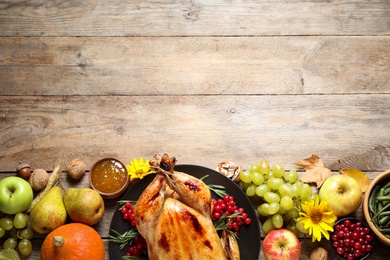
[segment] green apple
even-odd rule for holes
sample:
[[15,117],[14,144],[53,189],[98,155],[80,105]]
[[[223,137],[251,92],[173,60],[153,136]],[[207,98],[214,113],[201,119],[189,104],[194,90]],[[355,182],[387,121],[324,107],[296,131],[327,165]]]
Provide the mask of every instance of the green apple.
[[25,211],[31,203],[33,198],[33,191],[29,183],[25,180],[20,177],[12,176],[4,178],[0,182],[0,211],[4,212],[4,213],[13,215],[14,214]]
[[323,183],[321,187],[319,192],[319,196],[321,200],[325,198],[328,204],[333,211],[336,216],[344,216],[349,214],[355,211],[361,205],[362,201],[362,193],[361,188],[357,181],[353,178],[347,175],[342,174],[338,174],[330,177]]

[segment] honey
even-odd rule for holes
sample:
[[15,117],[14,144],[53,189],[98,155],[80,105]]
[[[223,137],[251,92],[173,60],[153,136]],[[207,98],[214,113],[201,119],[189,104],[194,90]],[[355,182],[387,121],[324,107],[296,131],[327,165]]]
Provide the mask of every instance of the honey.
[[96,164],[91,175],[91,181],[94,187],[101,192],[106,193],[111,193],[115,192],[119,190],[124,186],[126,182],[129,177],[127,171],[125,167],[122,163],[117,160],[113,159],[103,159]]

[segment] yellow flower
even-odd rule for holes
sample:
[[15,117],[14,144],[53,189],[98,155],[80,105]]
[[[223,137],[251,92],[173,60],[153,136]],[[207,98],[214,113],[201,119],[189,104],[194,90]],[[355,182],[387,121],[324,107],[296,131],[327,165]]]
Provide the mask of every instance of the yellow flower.
[[150,167],[149,160],[144,161],[143,157],[142,159],[141,157],[138,162],[137,158],[130,162],[130,165],[126,165],[126,168],[130,177],[130,181],[134,179],[141,179],[145,176],[151,173],[155,173],[154,172]]
[[316,195],[315,200],[310,200],[301,205],[301,212],[299,212],[300,217],[297,219],[304,224],[304,228],[309,230],[309,235],[312,235],[312,241],[314,242],[315,240],[320,241],[323,233],[324,237],[329,240],[329,235],[328,231],[333,231],[333,227],[334,223],[337,219],[337,217],[329,207],[327,202],[324,198],[320,203],[319,195]]

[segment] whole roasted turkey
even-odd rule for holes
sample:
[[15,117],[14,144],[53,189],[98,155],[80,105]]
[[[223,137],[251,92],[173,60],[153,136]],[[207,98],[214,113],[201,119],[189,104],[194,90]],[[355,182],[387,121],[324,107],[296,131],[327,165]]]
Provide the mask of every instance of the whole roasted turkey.
[[165,153],[161,158],[157,157],[151,163],[152,167],[156,170],[156,176],[141,195],[137,202],[134,210],[136,226],[139,232],[145,239],[147,243],[149,259],[167,259],[171,260],[176,259],[240,259],[238,245],[234,237],[224,234],[221,239],[214,227],[212,220],[212,199],[210,190],[204,182],[194,177],[184,173],[174,171],[174,167],[176,160]]

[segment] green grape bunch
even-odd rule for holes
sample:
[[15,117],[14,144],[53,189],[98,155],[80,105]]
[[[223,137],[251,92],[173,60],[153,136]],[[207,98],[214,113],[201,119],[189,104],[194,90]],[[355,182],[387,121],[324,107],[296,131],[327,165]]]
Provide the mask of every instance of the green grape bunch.
[[32,251],[32,244],[30,240],[33,238],[34,233],[32,229],[28,227],[29,218],[27,214],[21,212],[14,215],[8,215],[0,218],[0,239],[4,238],[5,240],[3,244],[3,249],[18,249],[22,256],[29,256]]
[[270,167],[267,160],[262,160],[258,163],[252,164],[249,169],[245,170],[240,173],[240,179],[242,187],[248,197],[254,199],[261,199],[257,209],[259,215],[265,218],[262,228],[263,232],[267,234],[272,230],[283,227],[289,229],[297,235],[301,232],[307,234],[308,232],[300,221],[297,221],[301,204],[306,201],[314,199],[314,195],[309,184],[302,182],[298,177],[298,172],[294,169],[288,171],[280,164],[276,163]]

